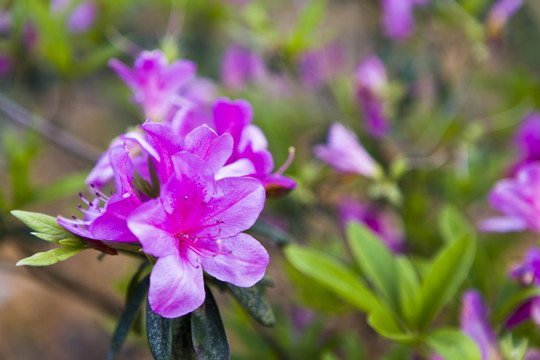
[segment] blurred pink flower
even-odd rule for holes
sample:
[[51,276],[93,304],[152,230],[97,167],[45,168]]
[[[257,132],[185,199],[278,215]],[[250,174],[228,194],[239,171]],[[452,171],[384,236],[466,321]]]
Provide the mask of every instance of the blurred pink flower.
[[97,4],[91,1],[84,1],[77,5],[73,10],[69,16],[67,20],[67,28],[73,33],[81,33],[87,31],[94,23],[98,13],[98,9]]
[[377,56],[373,55],[365,59],[358,67],[356,71],[357,99],[363,111],[367,129],[370,134],[375,137],[380,137],[386,135],[389,130],[388,120],[386,114],[386,103],[383,92],[388,85],[388,81],[385,66]]
[[316,145],[313,150],[316,156],[338,171],[344,173],[353,173],[372,178],[377,177],[380,173],[380,167],[366,151],[362,146],[354,133],[346,128],[340,123],[335,123],[331,125],[328,134],[327,145]]
[[540,161],[540,114],[537,112],[533,112],[526,116],[517,131],[514,137],[514,143],[518,151],[518,156],[515,164],[511,168],[511,174],[515,175],[520,168],[527,164]]
[[486,25],[488,33],[490,37],[496,37],[500,36],[506,24],[511,17],[521,8],[523,4],[523,0],[498,0],[492,7],[489,11],[486,20]]
[[460,317],[460,322],[461,330],[475,341],[481,352],[482,360],[504,360],[499,350],[497,337],[489,322],[489,316],[481,297],[480,293],[474,290],[468,290],[463,296]]
[[414,6],[423,5],[429,2],[431,0],[382,0],[383,18],[383,26],[387,36],[395,40],[401,41],[406,39],[414,32],[415,23],[413,14]]
[[345,64],[345,58],[343,49],[338,43],[334,43],[315,50],[306,52],[301,55],[299,59],[299,63],[300,77],[305,86],[309,88],[318,88],[330,80],[341,70],[342,71]]
[[227,49],[223,57],[221,64],[221,78],[224,85],[232,90],[238,91],[245,87],[249,83],[264,80],[267,74],[266,67],[261,56],[254,51],[245,47],[235,44]]
[[196,68],[195,64],[187,60],[176,60],[170,64],[164,53],[158,50],[152,51],[143,51],[136,59],[132,69],[116,59],[109,60],[109,65],[118,75],[134,92],[133,101],[142,107],[145,116],[150,118],[154,121],[158,121],[165,120],[173,106],[182,106],[183,99],[179,94],[179,90],[186,86],[194,77]]
[[479,227],[482,231],[493,232],[499,232],[522,231],[528,229],[535,232],[540,232],[540,163],[534,163],[523,166],[518,172],[515,178],[505,179],[499,181],[491,191],[488,198],[490,203],[493,208],[501,212],[503,216],[492,217],[484,220],[479,223]]
[[340,202],[339,207],[340,220],[343,227],[349,222],[354,221],[364,224],[380,236],[389,249],[396,253],[403,251],[404,245],[404,236],[402,227],[398,220],[392,213],[378,209],[373,206],[369,207],[357,201],[350,199],[345,199]]

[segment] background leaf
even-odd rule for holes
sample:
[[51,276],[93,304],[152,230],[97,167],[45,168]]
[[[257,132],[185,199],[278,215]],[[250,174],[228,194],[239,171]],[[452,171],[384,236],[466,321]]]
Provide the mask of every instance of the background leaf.
[[222,360],[229,359],[230,353],[229,344],[217,305],[209,288],[206,286],[206,299],[202,306],[194,311],[191,315],[191,328],[193,344],[196,354],[200,360]]
[[481,354],[479,349],[475,342],[470,338],[457,329],[445,328],[447,329],[439,329],[429,335],[426,339],[428,346],[432,348],[434,352],[442,356],[447,360],[481,360]]
[[260,282],[249,288],[241,288],[228,283],[227,286],[234,296],[250,314],[255,319],[262,325],[267,326],[273,326],[275,322],[275,318],[270,304],[264,295],[264,285]]
[[170,360],[172,345],[172,319],[163,318],[160,314],[156,314],[152,309],[147,299],[146,310],[146,331],[148,343],[152,354],[155,360]]

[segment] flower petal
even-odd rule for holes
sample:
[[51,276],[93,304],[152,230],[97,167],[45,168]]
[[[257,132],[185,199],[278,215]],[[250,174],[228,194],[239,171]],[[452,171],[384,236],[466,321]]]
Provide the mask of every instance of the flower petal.
[[178,241],[173,234],[175,233],[173,225],[170,221],[159,199],[155,199],[144,203],[132,212],[127,220],[128,227],[139,240],[143,246],[143,250],[147,253],[154,256],[161,257],[167,256],[177,252],[178,246]]
[[241,233],[236,236],[220,240],[217,244],[221,251],[221,254],[213,257],[201,257],[201,264],[206,272],[219,280],[228,282],[234,285],[242,287],[250,287],[262,279],[269,261],[269,256],[265,248],[255,239],[247,234]]
[[185,139],[185,150],[196,155],[207,163],[215,174],[216,174],[223,166],[231,155],[233,147],[233,140],[231,135],[227,133],[219,136],[211,129],[207,126],[202,125],[196,128],[187,135]]
[[175,318],[186,314],[198,308],[204,302],[205,294],[203,279],[203,274],[201,266],[196,262],[196,258],[192,253],[188,252],[187,254],[174,254],[164,257],[158,259],[152,271],[150,278],[150,285],[148,297],[150,305],[153,311],[166,318]]

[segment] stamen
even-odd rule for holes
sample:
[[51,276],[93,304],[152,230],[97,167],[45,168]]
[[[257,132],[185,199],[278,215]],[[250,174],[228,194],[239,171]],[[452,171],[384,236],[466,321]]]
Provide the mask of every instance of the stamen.
[[291,146],[288,150],[289,150],[289,154],[288,157],[284,163],[275,173],[275,175],[282,175],[290,166],[291,165],[295,155],[295,148]]

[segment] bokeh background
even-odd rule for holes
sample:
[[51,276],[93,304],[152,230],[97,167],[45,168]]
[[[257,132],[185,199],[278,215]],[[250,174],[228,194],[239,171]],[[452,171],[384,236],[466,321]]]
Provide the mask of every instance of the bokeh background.
[[[415,256],[429,256],[440,246],[435,217],[443,203],[450,201],[476,222],[492,213],[485,198],[495,181],[507,175],[516,153],[511,138],[524,117],[540,104],[540,2],[530,0],[497,29],[489,25],[490,0],[434,0],[414,10],[415,28],[411,35],[399,41],[389,36],[382,24],[383,13],[379,0],[276,0],[230,1],[214,0],[98,1],[0,1],[0,210],[0,359],[100,359],[106,356],[114,324],[123,307],[123,288],[137,265],[131,258],[105,256],[89,251],[43,270],[14,266],[19,259],[49,246],[30,236],[27,229],[8,213],[15,208],[67,216],[77,213],[78,192],[85,192],[84,179],[99,155],[118,134],[145,121],[136,105],[130,102],[130,91],[106,64],[113,56],[130,65],[141,50],[162,49],[171,59],[184,58],[197,62],[197,75],[211,81],[212,97],[246,98],[254,105],[255,123],[265,131],[277,168],[286,160],[290,146],[296,149],[294,162],[286,174],[296,179],[299,187],[285,198],[268,201],[262,218],[290,234],[296,243],[307,244],[343,259],[349,258],[338,219],[337,205],[344,196],[374,202],[393,209],[402,224],[406,240],[406,251]],[[279,244],[260,236],[271,255],[269,274],[275,286],[266,292],[277,314],[277,324],[272,330],[256,325],[230,297],[217,295],[235,359],[316,359],[327,349],[342,359],[378,358],[391,346],[366,325],[365,318],[329,292],[315,288],[285,261]],[[370,154],[387,169],[395,172],[399,190],[369,183],[366,179],[339,175],[314,158],[312,146],[325,141],[328,128],[332,122],[342,122],[355,131]],[[357,82],[355,71],[360,62],[374,53],[384,62],[391,85],[386,93],[391,131],[383,139],[369,136],[355,93]],[[515,234],[479,238],[489,257],[488,271],[493,271],[491,279],[482,284],[487,295],[495,293],[498,280],[535,237]],[[264,75],[252,70],[238,86],[227,82],[222,59],[233,44],[251,50],[263,60]],[[123,349],[120,359],[150,359],[144,336],[133,336]],[[91,5],[84,18],[72,20],[82,3]]]

